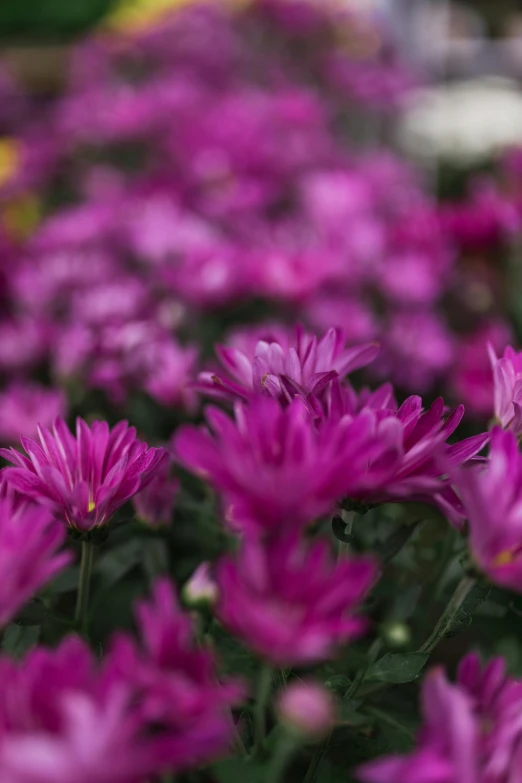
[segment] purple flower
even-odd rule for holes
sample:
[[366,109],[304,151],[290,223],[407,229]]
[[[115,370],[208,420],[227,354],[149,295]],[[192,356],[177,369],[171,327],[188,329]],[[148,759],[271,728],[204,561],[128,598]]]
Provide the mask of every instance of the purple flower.
[[336,565],[328,542],[323,540],[308,544],[294,534],[264,542],[252,537],[245,537],[238,555],[224,557],[217,566],[216,579],[220,591],[216,610],[218,618],[229,631],[237,636],[250,648],[275,666],[308,665],[333,657],[339,646],[360,635],[366,628],[365,620],[353,614],[376,578],[376,566],[372,560],[362,557],[339,561]]
[[253,355],[248,355],[237,348],[217,346],[216,350],[221,361],[231,378],[206,373],[200,374],[200,385],[212,391],[247,399],[254,393],[262,393],[273,397],[286,404],[296,395],[319,394],[326,388],[333,378],[339,377],[343,378],[350,372],[360,368],[373,361],[379,350],[377,345],[371,344],[346,348],[344,334],[339,330],[331,327],[319,341],[315,335],[310,335],[298,326],[294,335],[288,335],[284,343],[261,340],[255,346]]
[[495,350],[502,350],[510,340],[510,330],[507,324],[500,321],[492,320],[485,323],[476,330],[467,335],[460,340],[457,352],[458,360],[452,369],[451,383],[456,399],[462,400],[466,407],[466,414],[491,418],[494,402],[494,388],[491,370],[491,363],[488,357],[488,343],[493,343]]
[[[298,397],[285,408],[269,397],[253,397],[248,406],[236,402],[234,420],[217,408],[209,407],[206,414],[212,433],[204,428],[185,426],[176,432],[173,442],[174,453],[181,463],[208,481],[223,494],[229,522],[241,528],[245,527],[267,532],[279,530],[283,526],[289,527],[302,526],[333,511],[336,502],[357,487],[366,473],[368,463],[377,459],[387,447],[387,442],[372,433],[373,421],[366,411],[356,417],[346,416],[339,421],[326,421],[316,428],[304,399]],[[382,471],[376,467],[376,472],[381,476]]]
[[505,350],[502,357],[497,358],[493,348],[489,346],[490,359],[493,371],[494,395],[494,410],[496,419],[503,428],[513,430],[518,438],[522,433],[522,352],[517,353],[509,345]]
[[461,661],[455,684],[450,683],[441,669],[434,670],[425,678],[422,695],[423,726],[418,736],[416,749],[409,756],[392,756],[368,763],[359,770],[359,778],[366,783],[504,783],[512,778],[514,771],[520,768],[521,757],[522,723],[520,718],[522,706],[522,682],[505,676],[503,659],[494,659],[483,668],[476,654],[470,654]]
[[84,531],[106,524],[118,508],[144,487],[153,479],[165,455],[163,448],[149,448],[136,438],[136,429],[121,421],[111,430],[106,422],[94,422],[90,428],[83,419],[77,418],[75,438],[62,419],[57,419],[51,430],[39,427],[39,443],[29,438],[20,438],[28,457],[12,449],[1,449],[0,454],[16,466],[4,469],[4,480],[14,489],[48,507],[69,526]]
[[42,386],[34,383],[28,383],[14,382],[0,394],[0,438],[12,442],[18,439],[21,434],[32,437],[37,435],[37,425],[50,426],[56,418],[64,415],[66,408],[65,396],[61,390]]
[[144,728],[133,702],[134,691],[119,676],[115,676],[113,662],[108,662],[103,670],[98,669],[95,657],[86,645],[76,637],[68,637],[55,651],[37,647],[22,661],[16,662],[4,657],[0,659],[0,672],[3,684],[0,700],[0,717],[2,728],[0,739],[0,778],[7,783],[98,783],[141,783],[155,767],[153,749],[144,735]]
[[231,708],[240,701],[244,694],[243,687],[236,681],[219,682],[214,658],[210,650],[198,644],[190,617],[183,612],[168,580],[163,579],[156,582],[151,600],[138,602],[136,614],[142,644],[122,635],[115,639],[111,653],[116,668],[125,682],[131,684],[135,692],[142,724],[153,728],[152,740],[156,769],[168,768],[177,770],[200,764],[225,751],[230,747],[232,736]]
[[489,437],[488,433],[476,435],[450,445],[446,442],[457,428],[464,414],[464,406],[458,406],[447,418],[443,399],[439,398],[425,411],[420,396],[409,396],[399,408],[388,383],[371,393],[364,389],[359,396],[351,387],[333,383],[326,400],[326,415],[321,402],[308,398],[319,417],[325,414],[332,427],[335,420],[342,422],[349,416],[366,419],[368,430],[367,438],[378,442],[380,446],[374,457],[367,460],[366,469],[357,474],[347,466],[352,481],[346,483],[346,495],[352,500],[368,505],[387,502],[418,501],[432,503],[440,507],[454,524],[461,525],[463,517],[461,506],[445,475],[449,466],[453,469],[473,459],[484,446]]
[[133,498],[133,504],[139,519],[151,526],[165,526],[171,523],[175,499],[179,489],[180,484],[179,480],[171,475],[170,464],[169,460],[163,460],[157,469],[155,477],[140,491]]
[[35,648],[24,660],[18,662],[0,656],[0,675],[3,685],[0,695],[0,779],[8,783],[119,783],[139,783],[176,771],[203,764],[229,749],[232,741],[232,721],[229,710],[243,697],[243,687],[234,682],[218,682],[213,654],[199,645],[194,635],[190,618],[181,611],[168,581],[156,583],[152,601],[137,606],[142,645],[124,634],[114,639],[101,665],[86,644],[75,637],[69,637],[56,649]]
[[65,538],[65,532],[60,524],[53,519],[47,510],[28,504],[19,504],[17,508],[9,497],[0,499],[0,628],[8,623],[23,605],[70,562],[72,554],[58,551]]
[[520,524],[520,511],[522,500],[522,456],[519,452],[516,437],[512,432],[505,432],[497,426],[492,432],[488,463],[454,473],[454,485],[462,501],[464,513],[468,521],[470,550],[477,564],[495,583],[522,592],[522,530]]

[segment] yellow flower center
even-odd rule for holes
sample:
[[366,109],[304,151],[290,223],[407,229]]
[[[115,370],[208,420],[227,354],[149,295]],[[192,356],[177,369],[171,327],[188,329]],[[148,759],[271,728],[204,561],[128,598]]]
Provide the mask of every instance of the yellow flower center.
[[493,567],[500,567],[512,564],[516,560],[519,553],[515,550],[505,550],[498,554],[492,559],[491,563]]
[[92,500],[90,500],[88,504],[88,512],[92,512],[95,508],[95,502]]

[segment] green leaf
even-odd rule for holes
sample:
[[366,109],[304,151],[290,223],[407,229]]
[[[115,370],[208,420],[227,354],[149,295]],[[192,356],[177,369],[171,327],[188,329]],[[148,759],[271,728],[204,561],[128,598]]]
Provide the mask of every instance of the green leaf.
[[229,758],[213,766],[212,771],[219,782],[220,783],[265,783],[266,779],[266,769],[264,765],[239,758]]
[[364,725],[368,725],[370,722],[367,716],[360,713],[353,707],[353,703],[345,701],[343,701],[340,706],[339,715],[339,722],[351,727],[360,727]]
[[60,573],[45,589],[45,593],[50,595],[70,592],[77,589],[79,578],[79,572],[80,570],[78,565],[74,565]]
[[472,623],[472,616],[483,601],[488,597],[490,590],[490,586],[486,583],[478,582],[471,590],[466,597],[453,619],[451,624],[446,631],[445,638],[451,638],[457,635],[467,628]]
[[142,562],[143,556],[143,542],[137,538],[133,538],[126,541],[119,546],[111,549],[100,556],[95,566],[95,573],[99,576],[102,583],[101,588],[105,590],[113,585],[117,582],[137,565]]
[[412,681],[416,679],[425,665],[429,657],[428,653],[414,653],[394,654],[388,653],[375,663],[369,670],[366,676],[366,680],[386,682],[394,684],[398,684]]
[[34,599],[24,606],[16,618],[16,624],[22,626],[33,626],[42,625],[45,620],[50,619],[51,614],[43,603],[43,602],[37,599]]
[[9,655],[15,658],[20,658],[33,646],[37,643],[40,633],[40,626],[21,626],[16,624],[12,624],[7,626],[4,632],[2,640],[2,650]]

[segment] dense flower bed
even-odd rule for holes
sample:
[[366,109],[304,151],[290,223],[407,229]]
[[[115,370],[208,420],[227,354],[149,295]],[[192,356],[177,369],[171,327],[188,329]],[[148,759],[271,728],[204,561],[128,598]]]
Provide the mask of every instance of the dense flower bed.
[[[131,35],[97,34],[74,48],[64,91],[36,98],[5,69],[0,75],[0,456],[0,621],[2,632],[0,707],[0,781],[9,783],[207,783],[362,780],[372,783],[510,783],[517,780],[522,744],[521,526],[522,478],[522,355],[513,346],[522,335],[519,254],[522,211],[519,150],[511,150],[481,175],[469,174],[442,199],[425,172],[395,151],[394,128],[404,100],[418,82],[377,20],[302,0],[259,0],[236,8],[214,3],[190,5]],[[422,677],[420,718],[415,681]],[[438,666],[422,675],[432,653]]]

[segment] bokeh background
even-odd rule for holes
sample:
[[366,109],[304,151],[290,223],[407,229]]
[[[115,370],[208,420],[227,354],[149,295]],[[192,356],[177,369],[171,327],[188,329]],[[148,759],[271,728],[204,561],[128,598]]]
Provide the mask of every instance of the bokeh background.
[[[349,343],[379,341],[382,355],[359,382],[393,381],[400,397],[421,393],[427,404],[441,392],[449,406],[463,401],[467,410],[461,436],[485,429],[492,414],[493,392],[487,342],[497,351],[522,342],[522,11],[515,1],[451,3],[440,0],[238,0],[207,2],[180,0],[1,0],[0,13],[0,441],[7,446],[58,414],[131,420],[149,442],[165,442],[179,421],[200,417],[201,403],[191,383],[201,369],[213,369],[213,344],[222,340],[250,351],[256,340],[298,320],[320,334],[333,325],[343,329]],[[455,575],[439,571],[448,559],[438,546],[453,546],[439,522],[419,540],[415,559],[405,556],[380,592],[382,615],[409,621],[422,598],[419,573],[443,591]],[[144,542],[121,542],[116,531],[100,568],[104,613],[95,613],[94,637],[103,641],[116,621],[124,625],[131,595],[144,593],[138,574]],[[497,605],[493,591],[473,622],[473,638],[489,653],[505,653],[514,671],[522,672],[519,599]],[[181,583],[211,546],[194,520],[194,508],[180,502],[169,542]],[[471,643],[465,633],[449,654],[456,659]],[[402,603],[390,601],[393,586]]]

